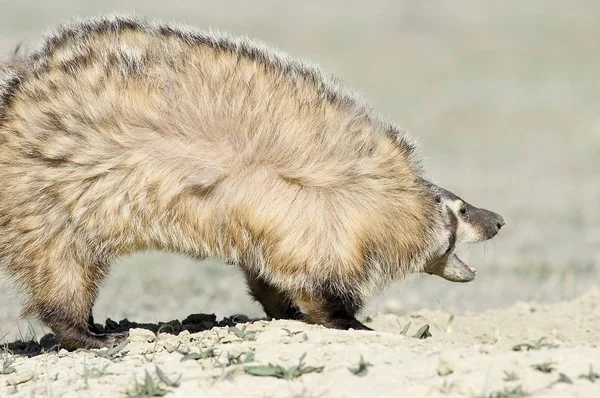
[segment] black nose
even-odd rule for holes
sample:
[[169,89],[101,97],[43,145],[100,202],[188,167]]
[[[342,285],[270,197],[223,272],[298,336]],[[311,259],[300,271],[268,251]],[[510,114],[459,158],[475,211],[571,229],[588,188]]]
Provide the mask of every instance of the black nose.
[[497,225],[498,229],[502,229],[500,228],[505,225],[505,222],[502,216],[498,215],[496,215],[497,217]]

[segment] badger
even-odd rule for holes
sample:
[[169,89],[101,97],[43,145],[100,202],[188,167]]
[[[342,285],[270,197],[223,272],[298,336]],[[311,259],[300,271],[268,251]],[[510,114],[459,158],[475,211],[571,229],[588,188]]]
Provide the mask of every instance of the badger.
[[425,181],[413,141],[394,124],[375,114],[364,99],[318,68],[246,38],[150,20],[137,16],[104,16],[65,22],[46,35],[37,47],[13,56],[0,66],[0,255],[2,266],[27,293],[23,316],[36,316],[54,332],[64,349],[97,348],[111,345],[124,338],[125,334],[100,333],[93,327],[92,309],[101,284],[115,258],[144,250],[161,250],[203,259],[211,257],[241,267],[252,295],[261,303],[269,317],[298,319],[336,329],[369,329],[356,319],[356,314],[373,293],[406,275],[425,271],[445,276],[444,263],[455,269],[450,252],[463,235],[449,234],[448,217],[455,213],[441,210],[430,185]]

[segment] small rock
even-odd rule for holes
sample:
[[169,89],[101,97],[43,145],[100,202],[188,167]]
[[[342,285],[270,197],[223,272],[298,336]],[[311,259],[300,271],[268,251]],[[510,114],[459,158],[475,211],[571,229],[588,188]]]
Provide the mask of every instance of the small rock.
[[270,321],[263,320],[259,320],[252,323],[252,326],[256,329],[260,328],[264,328],[270,325]]
[[132,342],[154,342],[156,337],[154,333],[152,331],[145,329],[141,329],[137,328],[139,329],[131,329],[129,332],[129,340]]
[[168,340],[163,341],[160,343],[168,353],[172,353],[172,352],[176,351],[180,344],[179,342],[175,340],[170,339]]
[[454,371],[450,364],[446,361],[442,359],[440,359],[437,371],[438,375],[443,377],[452,374]]
[[70,353],[65,349],[63,348],[59,350],[58,355],[59,358],[65,357]]
[[32,372],[28,370],[26,371],[20,372],[13,374],[6,378],[6,381],[7,385],[15,386],[29,381],[34,378],[33,377],[33,372]]
[[177,337],[181,340],[184,341],[189,342],[191,339],[191,335],[189,331],[188,330],[184,330],[180,332]]
[[154,346],[152,345],[149,346],[145,340],[141,340],[143,341],[130,342],[125,350],[123,350],[123,354],[139,355],[143,355],[148,354],[154,352]]

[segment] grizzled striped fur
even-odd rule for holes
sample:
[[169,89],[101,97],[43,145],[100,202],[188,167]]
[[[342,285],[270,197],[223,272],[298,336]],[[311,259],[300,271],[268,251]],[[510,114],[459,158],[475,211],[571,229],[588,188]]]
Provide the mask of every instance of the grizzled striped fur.
[[112,16],[64,24],[47,36],[39,48],[7,61],[0,70],[0,254],[9,273],[19,279],[30,295],[25,313],[37,315],[48,324],[67,348],[98,347],[114,343],[120,336],[98,334],[87,322],[100,285],[115,257],[142,250],[166,250],[199,258],[214,257],[240,266],[246,274],[251,292],[270,316],[296,318],[337,328],[363,328],[354,315],[372,293],[392,281],[422,270],[444,245],[443,221],[422,179],[413,145],[394,125],[378,118],[361,98],[315,68],[249,40],[130,17]]

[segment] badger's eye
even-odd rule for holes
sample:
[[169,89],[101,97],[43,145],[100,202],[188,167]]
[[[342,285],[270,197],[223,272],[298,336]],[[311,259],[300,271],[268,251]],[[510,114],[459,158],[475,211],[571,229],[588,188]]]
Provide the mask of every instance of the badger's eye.
[[459,210],[460,214],[462,215],[466,215],[467,211],[466,207],[464,204]]

